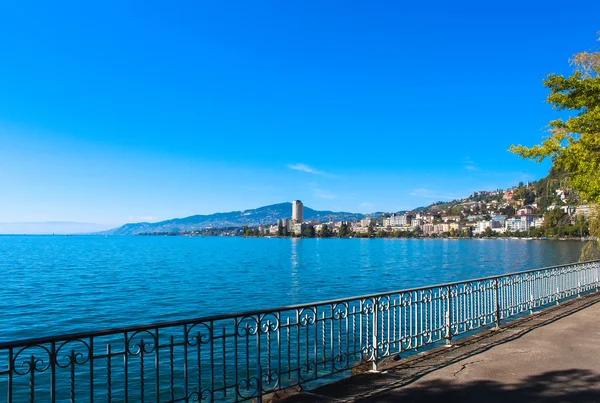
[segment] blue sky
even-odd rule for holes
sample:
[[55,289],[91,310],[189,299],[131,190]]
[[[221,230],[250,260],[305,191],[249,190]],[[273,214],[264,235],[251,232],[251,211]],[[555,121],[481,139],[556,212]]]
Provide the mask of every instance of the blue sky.
[[506,151],[512,143],[534,144],[542,139],[546,123],[558,115],[544,102],[547,92],[541,83],[547,72],[570,73],[568,59],[576,52],[596,47],[600,2],[513,2],[399,2],[395,1],[211,2],[51,2],[7,1],[0,6],[0,222],[77,221],[112,227],[133,221],[153,221],[191,215],[243,209],[297,199],[314,208],[358,212],[397,211],[470,194],[473,190],[506,187],[545,176],[550,164],[524,161]]

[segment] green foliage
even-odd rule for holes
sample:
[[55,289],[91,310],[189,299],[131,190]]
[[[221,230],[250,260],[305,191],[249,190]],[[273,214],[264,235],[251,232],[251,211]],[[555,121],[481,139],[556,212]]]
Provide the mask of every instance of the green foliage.
[[514,216],[516,211],[515,210],[513,206],[510,205],[504,208],[501,208],[498,210],[499,214],[504,215],[505,215],[510,218]]
[[338,236],[339,238],[343,238],[351,236],[352,232],[350,225],[343,221],[339,229]]
[[462,214],[463,210],[463,206],[462,205],[458,205],[447,209],[446,214],[449,216],[459,216]]
[[515,200],[519,200],[521,201],[523,205],[528,205],[534,202],[536,198],[536,196],[534,192],[527,187],[523,186],[521,181],[520,186],[519,186],[514,194],[514,198]]
[[560,208],[556,208],[547,212],[544,216],[544,227],[549,229],[553,229],[558,227],[562,227],[570,225],[570,216],[561,209]]
[[367,231],[367,236],[369,237],[373,237],[375,233],[374,230],[374,226],[372,222],[371,224],[369,224]]
[[301,235],[304,238],[314,238],[316,234],[315,231],[314,225],[312,224],[307,224],[304,230],[302,230]]
[[566,173],[571,187],[579,192],[583,198],[590,202],[600,203],[600,130],[600,59],[599,52],[588,53],[582,52],[574,57],[572,63],[575,67],[574,73],[570,77],[554,74],[549,74],[543,84],[551,91],[546,101],[559,111],[569,111],[577,114],[566,119],[560,118],[549,122],[549,136],[540,144],[530,147],[519,145],[512,145],[509,150],[521,156],[540,162],[547,158],[551,158],[555,169]]
[[490,227],[486,227],[484,231],[483,230],[483,235],[486,237],[490,237],[495,236],[495,233]]
[[549,74],[543,84],[551,91],[546,100],[558,111],[567,111],[576,114],[565,119],[561,118],[549,122],[549,136],[539,144],[531,147],[516,145],[511,146],[510,151],[522,156],[539,162],[551,157],[554,171],[563,173],[569,186],[577,191],[582,199],[595,206],[595,213],[590,224],[590,234],[594,243],[589,243],[584,250],[582,259],[590,258],[592,253],[597,254],[600,247],[600,213],[597,208],[600,204],[600,51],[582,52],[575,55],[571,62],[574,67],[574,73],[567,77],[555,74]]
[[542,179],[535,184],[535,191],[537,195],[537,201],[538,207],[542,213],[551,205],[563,205],[562,201],[556,195],[556,190],[562,187],[567,187],[567,182],[566,177],[564,172],[560,172],[553,168],[552,168],[547,177]]
[[326,224],[322,224],[321,228],[318,233],[318,236],[324,238],[328,238],[332,235],[331,230],[330,230],[328,225]]

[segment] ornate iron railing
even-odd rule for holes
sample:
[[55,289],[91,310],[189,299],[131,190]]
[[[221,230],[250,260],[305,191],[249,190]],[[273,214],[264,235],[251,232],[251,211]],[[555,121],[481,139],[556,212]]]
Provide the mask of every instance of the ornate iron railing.
[[261,400],[263,394],[312,381],[366,364],[376,369],[380,359],[437,343],[450,342],[454,337],[489,326],[498,326],[502,321],[563,300],[599,290],[600,261],[590,261],[442,285],[259,311],[28,340],[0,343],[0,402],[209,402]]

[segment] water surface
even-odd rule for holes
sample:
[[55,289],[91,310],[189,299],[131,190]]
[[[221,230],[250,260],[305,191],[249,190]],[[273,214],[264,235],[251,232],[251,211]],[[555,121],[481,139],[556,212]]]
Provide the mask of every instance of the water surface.
[[212,237],[112,237],[86,236],[0,236],[0,271],[3,277],[0,292],[0,337],[2,341],[179,319],[312,302],[482,277],[573,262],[578,259],[583,243],[574,241],[362,239],[283,239]]

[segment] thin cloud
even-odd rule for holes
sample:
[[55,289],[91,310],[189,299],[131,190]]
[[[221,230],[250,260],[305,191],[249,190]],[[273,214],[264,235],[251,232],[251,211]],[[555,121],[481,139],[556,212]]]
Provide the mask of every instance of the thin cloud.
[[375,207],[373,203],[367,202],[363,202],[359,204],[359,205],[361,209],[368,209],[372,210]]
[[287,165],[288,168],[299,171],[313,174],[318,175],[324,175],[325,173],[316,169],[313,168],[308,165],[301,163],[297,163],[295,164],[291,164]]
[[418,188],[411,190],[409,194],[410,196],[419,197],[430,199],[435,199],[439,200],[442,199],[446,199],[450,200],[459,199],[460,197],[454,195],[441,193],[424,188]]
[[130,222],[153,222],[160,221],[160,219],[159,217],[151,216],[130,216]]
[[478,169],[478,168],[475,162],[469,157],[465,157],[463,160],[464,168],[467,170],[473,171],[477,171]]
[[318,198],[329,200],[337,198],[337,195],[334,194],[326,190],[320,189],[321,188],[316,188],[314,189],[313,190],[313,195]]

